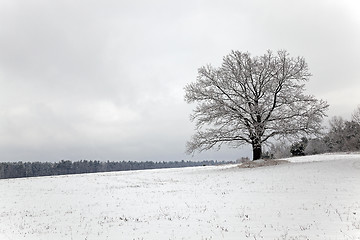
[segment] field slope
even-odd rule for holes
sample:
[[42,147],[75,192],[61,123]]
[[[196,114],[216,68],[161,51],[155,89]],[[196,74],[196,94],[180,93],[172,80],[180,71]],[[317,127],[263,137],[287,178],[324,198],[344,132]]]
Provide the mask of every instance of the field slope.
[[19,179],[0,180],[0,240],[30,239],[35,240],[65,240],[166,239],[360,239],[360,154],[345,154],[343,155],[324,155],[308,157],[292,158],[290,163],[273,166],[254,168],[240,168],[234,165],[226,166],[105,173]]

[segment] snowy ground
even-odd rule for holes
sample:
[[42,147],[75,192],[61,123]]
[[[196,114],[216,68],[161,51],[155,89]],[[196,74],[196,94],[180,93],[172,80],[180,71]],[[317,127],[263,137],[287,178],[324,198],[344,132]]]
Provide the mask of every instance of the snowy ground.
[[292,158],[290,163],[274,166],[246,169],[235,166],[205,167],[108,173],[4,180],[0,180],[0,240],[16,239],[47,240],[66,240],[166,239],[360,239],[360,154],[343,154]]

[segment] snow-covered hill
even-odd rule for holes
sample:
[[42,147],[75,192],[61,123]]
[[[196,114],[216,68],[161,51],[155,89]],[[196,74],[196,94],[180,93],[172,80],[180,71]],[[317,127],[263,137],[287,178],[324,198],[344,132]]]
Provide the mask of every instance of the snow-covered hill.
[[344,154],[291,158],[292,162],[275,166],[248,169],[235,166],[204,167],[107,173],[21,179],[0,180],[0,240],[28,239],[33,240],[55,240],[156,239],[360,239],[360,154]]

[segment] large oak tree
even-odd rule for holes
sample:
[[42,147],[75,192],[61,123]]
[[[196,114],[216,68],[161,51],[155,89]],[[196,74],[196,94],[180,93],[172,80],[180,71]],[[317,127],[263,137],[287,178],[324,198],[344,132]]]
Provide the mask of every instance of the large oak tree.
[[261,158],[262,152],[262,145],[272,137],[291,137],[319,133],[322,119],[325,115],[328,105],[324,100],[318,100],[313,96],[305,94],[305,82],[309,80],[310,74],[304,58],[300,57],[293,58],[285,51],[279,51],[275,54],[269,51],[262,56],[253,57],[247,52],[232,51],[229,55],[224,57],[222,65],[217,68],[209,65],[199,68],[197,80],[185,87],[185,100],[189,103],[197,103],[191,118],[196,124],[196,133],[187,144],[187,153],[206,150],[226,144],[235,147],[245,144],[252,144],[254,160]]

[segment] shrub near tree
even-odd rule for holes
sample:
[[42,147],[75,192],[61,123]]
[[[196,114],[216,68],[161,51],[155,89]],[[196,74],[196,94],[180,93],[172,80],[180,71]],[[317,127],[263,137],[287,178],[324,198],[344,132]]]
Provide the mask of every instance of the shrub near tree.
[[291,146],[290,153],[291,151],[292,156],[304,156],[305,154],[305,150],[307,146],[308,142],[307,138],[302,138],[301,141],[293,143]]
[[271,143],[270,146],[269,151],[273,157],[273,158],[278,159],[283,158],[287,158],[291,156],[291,151],[290,153],[291,146],[285,141],[276,141],[275,143]]

